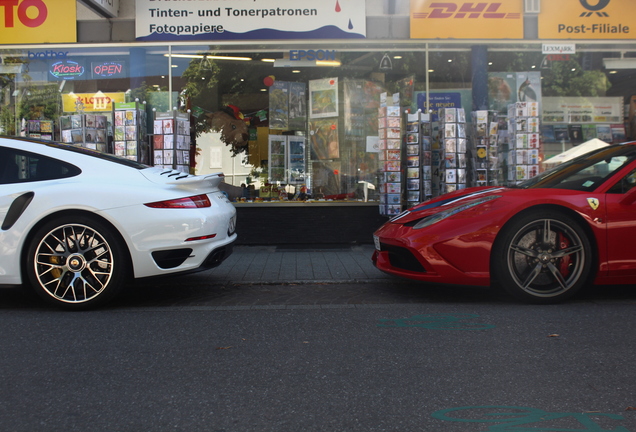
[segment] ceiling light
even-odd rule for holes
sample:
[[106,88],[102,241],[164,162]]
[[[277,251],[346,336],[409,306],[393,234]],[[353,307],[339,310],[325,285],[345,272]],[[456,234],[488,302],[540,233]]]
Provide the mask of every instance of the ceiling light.
[[448,61],[449,63],[453,61],[452,59],[448,59]]
[[397,55],[392,58],[396,59],[402,59],[402,56]]
[[636,58],[604,58],[603,61],[604,67],[607,69],[636,69]]
[[260,60],[263,62],[271,62],[271,63],[275,62],[275,59],[274,59],[265,58]]
[[316,60],[315,64],[317,65],[315,66],[328,66],[337,67],[341,66],[341,62],[339,61],[326,61]]
[[247,61],[251,61],[253,59],[249,57],[220,56],[216,55],[202,55],[180,54],[164,54],[165,57],[184,58],[188,58],[193,59],[198,58],[203,59],[203,58],[219,60]]
[[302,71],[298,70],[292,70],[292,73],[299,73]]

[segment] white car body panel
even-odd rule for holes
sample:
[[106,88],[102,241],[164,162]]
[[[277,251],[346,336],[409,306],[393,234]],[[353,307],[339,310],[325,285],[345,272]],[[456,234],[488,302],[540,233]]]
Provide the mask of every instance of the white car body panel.
[[[123,238],[132,259],[134,277],[148,277],[194,270],[201,266],[212,251],[236,241],[237,236],[227,234],[231,220],[235,227],[236,210],[218,188],[223,175],[193,176],[173,171],[166,175],[167,170],[152,167],[141,170],[94,157],[26,141],[0,138],[0,146],[10,147],[62,160],[80,168],[82,173],[74,177],[52,180],[0,184],[0,222],[4,221],[10,206],[17,196],[34,191],[33,199],[24,212],[8,230],[0,229],[0,285],[22,284],[22,253],[28,246],[28,235],[43,218],[64,211],[84,211],[100,216],[111,224]],[[142,204],[193,196],[207,193],[212,207],[186,209],[165,209],[148,207]],[[174,268],[160,268],[151,256],[151,252],[191,247],[192,252],[184,263]],[[205,236],[215,234],[215,238],[185,242],[187,238]]]

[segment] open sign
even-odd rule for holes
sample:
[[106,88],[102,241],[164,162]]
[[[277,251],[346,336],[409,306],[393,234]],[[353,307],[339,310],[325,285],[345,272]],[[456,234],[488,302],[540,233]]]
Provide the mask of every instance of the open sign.
[[121,61],[113,61],[111,62],[107,62],[91,63],[92,77],[96,79],[99,78],[119,78],[126,77],[126,66],[125,62]]

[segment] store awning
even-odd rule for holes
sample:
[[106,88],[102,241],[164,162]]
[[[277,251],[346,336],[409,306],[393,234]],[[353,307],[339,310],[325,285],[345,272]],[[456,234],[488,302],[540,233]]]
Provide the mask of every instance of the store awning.
[[546,168],[548,168],[570,160],[594,150],[603,147],[608,146],[609,144],[597,138],[592,139],[572,148],[564,152],[546,160],[543,162]]

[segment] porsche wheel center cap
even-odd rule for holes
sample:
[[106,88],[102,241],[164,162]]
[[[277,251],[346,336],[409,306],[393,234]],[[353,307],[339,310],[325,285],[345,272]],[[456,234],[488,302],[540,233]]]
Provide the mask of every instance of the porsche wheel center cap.
[[69,256],[67,262],[69,270],[74,272],[78,272],[82,271],[85,267],[86,266],[86,262],[83,256],[74,254],[74,255]]

